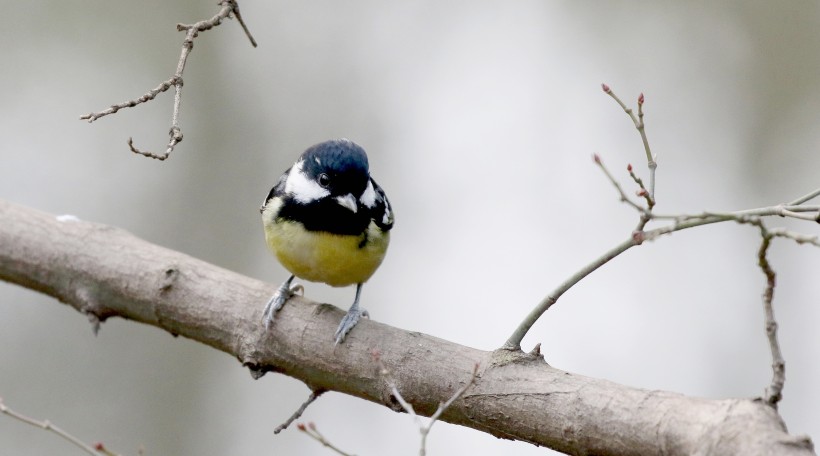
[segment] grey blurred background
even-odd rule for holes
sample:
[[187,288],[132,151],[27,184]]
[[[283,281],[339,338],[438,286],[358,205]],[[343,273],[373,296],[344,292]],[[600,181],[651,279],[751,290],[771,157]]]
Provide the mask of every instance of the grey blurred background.
[[[0,30],[0,198],[46,211],[123,227],[144,239],[278,285],[287,275],[265,248],[257,208],[277,177],[306,146],[332,137],[349,137],[368,149],[373,174],[388,193],[398,214],[393,243],[384,265],[364,289],[363,304],[376,320],[487,350],[499,347],[530,308],[566,277],[626,237],[637,221],[589,158],[596,151],[628,188],[627,162],[646,177],[641,141],[627,117],[598,87],[604,81],[631,104],[642,90],[646,94],[647,132],[658,159],[658,210],[666,213],[751,208],[788,201],[819,186],[820,7],[816,1],[634,2],[553,1],[241,1],[242,13],[260,45],[254,50],[234,20],[201,36],[187,65],[181,120],[185,140],[165,163],[139,157],[126,150],[129,135],[139,147],[162,150],[170,123],[171,91],[149,104],[88,124],[77,117],[138,96],[173,74],[183,37],[174,24],[212,17],[216,1],[3,0],[4,25]],[[7,405],[33,416],[48,419],[89,442],[101,440],[117,451],[133,455],[141,444],[149,455],[332,454],[294,429],[274,437],[272,431],[309,395],[305,385],[274,373],[256,381],[232,357],[150,327],[118,320],[107,321],[97,338],[83,316],[52,299],[15,286],[0,283],[0,395]],[[760,300],[764,280],[754,261],[759,241],[753,229],[726,224],[679,233],[628,252],[572,289],[534,328],[524,342],[525,350],[540,342],[547,361],[559,368],[639,387],[713,398],[759,396],[771,375]],[[770,256],[778,277],[775,306],[788,373],[781,412],[791,432],[820,438],[820,310],[817,297],[820,250],[777,241]],[[419,435],[410,417],[339,394],[327,394],[304,414],[339,447],[360,455],[417,454]],[[544,454],[550,451],[442,423],[429,436],[429,454]],[[53,436],[0,415],[0,453],[12,455],[83,454]],[[306,296],[348,307],[354,291],[308,283]],[[789,225],[817,235],[815,226]]]

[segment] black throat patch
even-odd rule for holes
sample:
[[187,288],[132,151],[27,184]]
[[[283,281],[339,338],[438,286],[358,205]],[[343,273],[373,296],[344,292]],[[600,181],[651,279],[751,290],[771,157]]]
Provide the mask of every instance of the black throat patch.
[[359,235],[365,232],[370,222],[371,217],[366,208],[360,205],[356,214],[341,206],[333,199],[327,198],[321,200],[303,204],[293,200],[285,201],[278,214],[277,219],[299,222],[309,231],[319,231],[342,235]]

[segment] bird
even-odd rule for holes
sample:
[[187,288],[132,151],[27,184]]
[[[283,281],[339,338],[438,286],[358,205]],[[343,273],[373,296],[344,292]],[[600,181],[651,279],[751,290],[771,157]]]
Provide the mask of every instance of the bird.
[[291,274],[277,289],[264,308],[263,319],[266,330],[270,329],[276,314],[292,296],[304,288],[292,281],[297,277],[307,281],[324,283],[334,287],[356,286],[355,299],[334,334],[335,345],[339,345],[362,317],[369,317],[368,312],[359,306],[363,284],[372,276],[384,259],[389,243],[394,220],[392,208],[384,191],[370,175],[367,154],[363,148],[349,139],[344,138],[325,141],[307,148],[290,168],[285,171],[271,190],[260,208],[267,246],[280,262]]

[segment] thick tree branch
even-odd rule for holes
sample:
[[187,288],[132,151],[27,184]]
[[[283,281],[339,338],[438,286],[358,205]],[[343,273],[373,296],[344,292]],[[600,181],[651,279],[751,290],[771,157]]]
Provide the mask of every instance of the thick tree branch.
[[475,385],[443,412],[440,419],[505,438],[529,442],[572,454],[619,455],[661,454],[668,455],[765,455],[814,455],[809,437],[790,437],[776,411],[759,399],[707,400],[667,392],[642,390],[558,370],[546,364],[540,356],[513,350],[481,351],[419,333],[406,331],[365,319],[342,345],[334,346],[331,336],[344,311],[327,304],[319,304],[297,297],[282,310],[270,332],[261,323],[262,304],[273,291],[272,286],[139,239],[119,229],[48,214],[0,201],[0,279],[38,290],[102,321],[116,316],[160,327],[171,333],[194,339],[238,358],[255,373],[276,371],[304,381],[311,389],[339,391],[398,410],[389,385],[384,380],[370,354],[376,349],[406,401],[421,415],[430,416],[468,380],[477,362],[481,366]]

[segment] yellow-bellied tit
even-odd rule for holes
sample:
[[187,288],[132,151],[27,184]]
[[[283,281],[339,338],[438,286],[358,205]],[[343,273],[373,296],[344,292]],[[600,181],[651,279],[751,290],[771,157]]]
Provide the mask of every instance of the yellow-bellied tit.
[[372,275],[383,261],[389,242],[389,232],[393,225],[393,213],[385,193],[370,176],[367,156],[363,148],[346,138],[319,143],[307,149],[290,169],[285,171],[264,201],[261,210],[267,245],[281,263],[292,275],[278,288],[265,307],[263,317],[267,329],[273,321],[275,314],[301,286],[292,284],[295,276],[313,282],[323,282],[336,288],[356,284],[355,300],[334,334],[335,343],[339,344],[367,311],[359,307],[362,286]]

